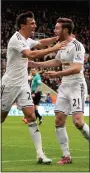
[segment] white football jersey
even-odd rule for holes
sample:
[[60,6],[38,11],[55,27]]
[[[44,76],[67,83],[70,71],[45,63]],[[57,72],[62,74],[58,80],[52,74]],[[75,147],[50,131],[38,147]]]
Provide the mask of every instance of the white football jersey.
[[83,69],[84,62],[85,50],[83,45],[79,41],[74,38],[73,39],[71,42],[69,42],[65,48],[65,49],[60,50],[58,51],[56,56],[55,59],[60,60],[62,64],[62,70],[65,70],[70,68],[72,64],[76,62],[76,63],[80,63],[82,64],[82,68],[80,72],[80,73],[67,76],[63,76],[62,81],[62,83],[66,83],[69,84],[75,82],[81,82],[85,80],[84,78]]
[[29,38],[26,40],[19,32],[15,32],[13,36],[11,38],[8,44],[7,51],[7,60],[6,71],[3,77],[2,78],[2,84],[4,84],[8,86],[20,86],[28,84],[28,73],[27,69],[28,65],[28,58],[24,57],[22,53],[22,51],[27,49],[31,50],[30,49],[38,44],[38,41],[33,40],[30,38]]

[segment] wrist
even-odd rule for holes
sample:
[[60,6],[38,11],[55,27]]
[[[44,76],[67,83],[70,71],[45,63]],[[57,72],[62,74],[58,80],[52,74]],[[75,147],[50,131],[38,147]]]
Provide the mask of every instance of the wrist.
[[56,47],[56,45],[55,45],[52,47],[54,52],[56,52],[60,50],[60,47]]
[[53,41],[57,41],[57,37],[53,37],[52,39]]
[[52,47],[51,48],[51,52],[55,52],[59,50],[60,49],[58,49],[54,46]]
[[61,71],[57,72],[56,73],[58,77],[61,76]]

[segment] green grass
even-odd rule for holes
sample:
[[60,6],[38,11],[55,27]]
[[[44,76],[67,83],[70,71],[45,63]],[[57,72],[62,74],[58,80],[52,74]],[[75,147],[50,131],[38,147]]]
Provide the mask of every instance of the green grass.
[[[36,154],[29,132],[27,125],[24,124],[21,119],[23,117],[17,117],[13,116],[15,117],[8,117],[2,126],[2,172],[36,172],[34,171],[41,172],[69,172],[89,172],[89,144],[83,137],[80,132],[76,129],[72,123],[72,117],[68,117],[67,122],[67,130],[69,137],[71,154],[73,159],[73,163],[69,165],[58,165],[56,164],[59,160],[62,155],[59,144],[58,145],[57,139],[55,133],[54,122],[54,118],[56,117],[45,117],[43,123],[40,127],[40,129],[42,136],[43,144],[43,148],[45,152],[53,161],[51,165],[40,165],[36,164]],[[89,124],[89,117],[85,117],[85,121]]]

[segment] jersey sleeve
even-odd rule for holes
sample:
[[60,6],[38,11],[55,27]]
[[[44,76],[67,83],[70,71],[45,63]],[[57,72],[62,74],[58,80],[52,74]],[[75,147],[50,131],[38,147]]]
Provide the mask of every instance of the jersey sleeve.
[[29,48],[25,42],[26,41],[20,40],[16,39],[18,38],[14,38],[10,41],[9,48],[12,48],[18,51],[19,52],[21,52],[25,50],[29,49]]
[[29,41],[30,49],[36,46],[39,42],[38,40],[34,40],[30,38],[29,37]]
[[56,60],[60,60],[61,58],[61,56],[60,51],[58,51],[55,57]]
[[80,49],[82,50],[76,51],[74,47],[73,53],[74,55],[73,62],[74,64],[74,62],[83,64],[84,62],[85,53],[85,49],[83,48]]

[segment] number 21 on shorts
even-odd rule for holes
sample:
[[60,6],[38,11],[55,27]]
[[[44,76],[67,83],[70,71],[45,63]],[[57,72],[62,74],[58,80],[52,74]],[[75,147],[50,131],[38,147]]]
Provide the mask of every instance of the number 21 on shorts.
[[77,98],[73,99],[73,107],[77,107],[75,106],[79,107],[80,105],[80,98],[75,99]]

